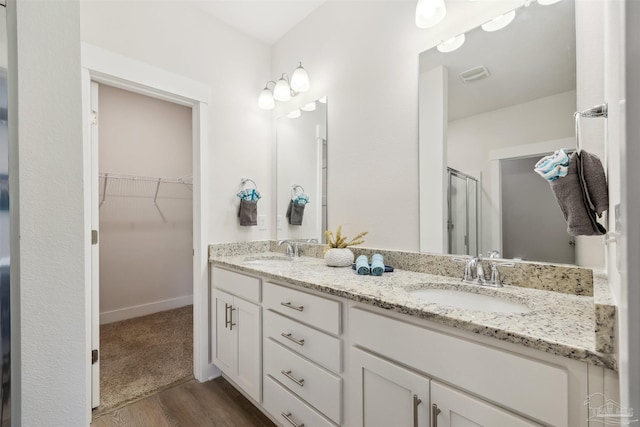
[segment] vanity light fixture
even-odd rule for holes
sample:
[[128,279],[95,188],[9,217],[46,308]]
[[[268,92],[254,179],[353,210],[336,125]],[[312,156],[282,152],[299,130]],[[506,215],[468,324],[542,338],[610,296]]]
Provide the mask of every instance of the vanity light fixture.
[[460,48],[464,44],[465,40],[465,35],[464,33],[444,41],[437,45],[438,52],[446,53],[452,52]]
[[416,8],[415,19],[416,25],[420,28],[424,29],[432,27],[441,22],[446,17],[446,9],[444,0],[418,0]]
[[296,109],[290,112],[285,116],[288,118],[298,118],[301,116],[301,112],[300,109]]
[[314,101],[310,103],[309,103],[302,107],[301,108],[302,111],[310,112],[316,110],[316,102]]
[[272,81],[268,81],[259,96],[258,103],[259,108],[266,110],[272,110],[275,106],[275,101],[287,102],[300,93],[308,91],[310,86],[309,76],[300,61],[298,66],[292,75],[291,80],[286,73],[282,73],[280,79],[276,82]]
[[515,17],[515,10],[513,10],[505,14],[499,16],[486,23],[481,26],[484,31],[490,32],[497,31],[504,28],[512,22]]

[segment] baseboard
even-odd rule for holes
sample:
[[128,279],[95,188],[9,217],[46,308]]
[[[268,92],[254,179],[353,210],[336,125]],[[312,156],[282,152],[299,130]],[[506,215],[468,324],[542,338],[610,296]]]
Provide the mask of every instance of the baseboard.
[[191,295],[149,303],[100,313],[100,325],[151,314],[158,312],[182,307],[193,303],[193,296]]

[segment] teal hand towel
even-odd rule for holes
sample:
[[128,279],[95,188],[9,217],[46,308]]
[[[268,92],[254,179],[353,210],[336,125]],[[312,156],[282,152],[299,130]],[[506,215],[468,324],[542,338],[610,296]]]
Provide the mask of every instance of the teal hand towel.
[[385,270],[384,260],[382,255],[376,253],[372,256],[371,269],[371,274],[374,276],[381,276]]
[[357,274],[362,275],[366,275],[370,274],[370,269],[367,257],[365,255],[361,255],[357,258],[356,263],[356,268]]

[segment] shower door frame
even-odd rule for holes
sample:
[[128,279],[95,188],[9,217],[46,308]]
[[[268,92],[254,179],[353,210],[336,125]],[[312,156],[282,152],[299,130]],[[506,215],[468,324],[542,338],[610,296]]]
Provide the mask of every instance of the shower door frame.
[[[465,216],[466,224],[465,233],[466,231],[465,243],[467,255],[478,256],[480,245],[480,233],[479,226],[480,222],[479,215],[479,190],[481,183],[479,179],[447,166],[447,247],[449,255],[453,253],[453,247],[452,238],[454,225],[452,219],[452,176],[464,179],[466,184],[465,189]],[[469,192],[469,181],[474,181],[476,186],[475,205],[475,249],[474,253],[470,253],[469,232],[470,221],[469,220],[469,205],[470,201]]]
[[[207,219],[210,215],[206,197],[208,193],[208,173],[207,158],[209,86],[191,79],[86,43],[81,44],[81,65],[83,120],[85,233],[91,237],[91,230],[98,230],[95,201],[97,197],[97,157],[93,152],[91,94],[92,81],[186,106],[192,107],[193,195],[193,313],[194,342],[193,361],[194,377],[199,381],[205,381],[219,375],[220,371],[209,360],[209,343],[208,242]],[[92,242],[87,238],[85,246],[86,317],[91,324],[87,326],[86,343],[89,351],[98,344],[94,341],[99,313],[97,291],[97,279],[93,266],[98,261],[92,258]],[[98,389],[92,374],[93,370],[90,357],[86,357],[88,383],[86,388],[89,402],[97,395]],[[91,404],[87,409],[91,418]]]

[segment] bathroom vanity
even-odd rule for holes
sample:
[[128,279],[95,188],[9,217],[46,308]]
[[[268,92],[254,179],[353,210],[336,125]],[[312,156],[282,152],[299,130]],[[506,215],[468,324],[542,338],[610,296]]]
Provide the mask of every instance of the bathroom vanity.
[[[571,267],[524,263],[504,278],[505,287],[497,289],[461,284],[462,267],[446,256],[384,251],[385,258],[399,268],[380,277],[359,276],[350,268],[328,268],[321,259],[322,245],[304,245],[302,258],[289,258],[277,252],[275,242],[253,243],[210,246],[212,327],[212,361],[234,385],[277,423],[286,426],[525,426],[590,426],[603,421],[588,421],[595,408],[605,404],[601,394],[614,397],[617,386],[616,360],[611,353],[615,310],[596,292],[600,292],[590,270]],[[445,305],[411,294],[418,289],[440,289],[448,292],[480,295],[507,303],[501,313],[481,305],[469,308],[456,307],[457,299]],[[525,307],[519,312],[509,307]]]

